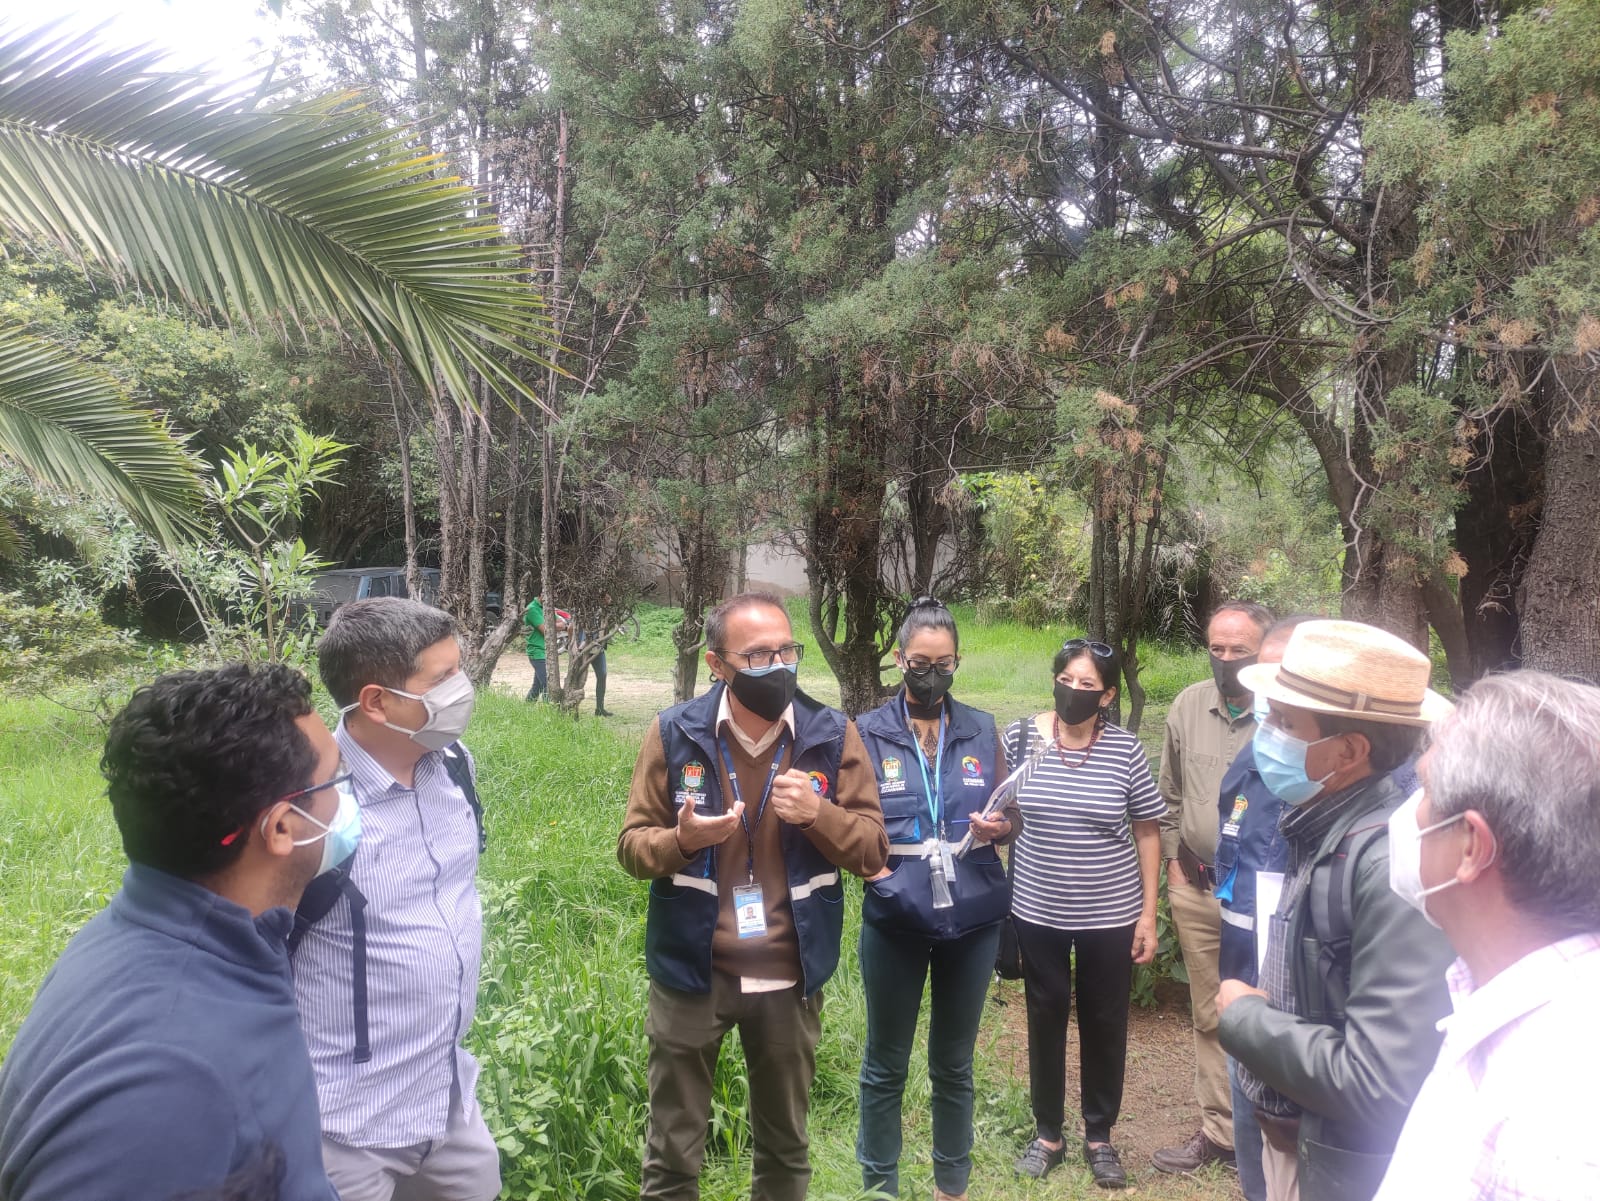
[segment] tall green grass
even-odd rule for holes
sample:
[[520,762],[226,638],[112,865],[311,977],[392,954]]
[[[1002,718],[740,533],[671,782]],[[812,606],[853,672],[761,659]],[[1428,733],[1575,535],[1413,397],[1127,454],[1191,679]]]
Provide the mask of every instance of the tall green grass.
[[[621,1201],[636,1195],[647,1103],[644,1024],[648,985],[642,952],[647,887],[622,873],[614,853],[641,731],[636,723],[572,720],[547,707],[485,690],[467,736],[479,763],[490,840],[479,877],[487,922],[482,987],[471,1044],[484,1066],[479,1096],[502,1151],[507,1197]],[[73,932],[104,904],[119,882],[123,860],[97,768],[104,730],[93,719],[40,701],[0,701],[0,1045],[8,1045],[40,980]],[[851,901],[840,970],[827,987],[810,1124],[815,1175],[811,1195],[821,1201],[861,1196],[854,1150],[857,1079],[865,1035],[865,1010],[855,952],[860,906]],[[988,1048],[1008,1037],[1000,1010],[990,1007],[979,1040],[974,1191],[992,1199],[1097,1196],[1086,1171],[1068,1165],[1041,1184],[1016,1179],[1009,1163],[1031,1129],[1025,1088]],[[1050,705],[1049,659],[1070,630],[1034,630],[1008,623],[978,625],[969,609],[956,609],[964,637],[957,695],[1005,720]],[[743,1060],[732,1035],[718,1070],[702,1195],[709,1201],[748,1197],[749,1133]],[[905,1100],[906,1133],[902,1196],[931,1192],[925,1045],[919,1040]],[[1206,674],[1204,654],[1152,650],[1147,660],[1147,743],[1158,748],[1162,712],[1179,687]],[[673,609],[643,612],[644,638],[614,645],[613,670],[671,672]],[[815,696],[838,697],[820,653],[805,659],[802,681]],[[1159,1187],[1160,1196],[1226,1196],[1226,1187],[1181,1185]],[[810,641],[802,610],[795,623],[801,641]]]
[[102,908],[116,888],[125,864],[97,765],[103,745],[103,727],[91,716],[42,701],[0,700],[0,1045],[8,1045],[40,981],[72,933]]

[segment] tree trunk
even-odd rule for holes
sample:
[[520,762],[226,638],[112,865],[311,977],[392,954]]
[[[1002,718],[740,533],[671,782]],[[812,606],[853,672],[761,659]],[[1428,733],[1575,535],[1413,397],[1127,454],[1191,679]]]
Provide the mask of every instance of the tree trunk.
[[1466,475],[1463,502],[1456,515],[1454,544],[1467,569],[1460,583],[1460,601],[1472,663],[1471,677],[1518,666],[1519,594],[1532,542],[1538,530],[1538,513],[1543,489],[1541,437],[1520,407],[1509,406],[1485,435],[1489,457]]
[[[551,701],[576,716],[576,704],[568,705],[560,673],[560,654],[555,615],[558,605],[554,590],[554,559],[558,544],[557,508],[559,501],[558,468],[552,424],[558,413],[557,400],[560,377],[554,366],[558,355],[552,353],[545,408],[541,422],[541,524],[540,541],[541,599],[547,618],[547,681]],[[554,319],[555,344],[559,344],[564,325],[560,315],[566,311],[564,295],[565,211],[567,172],[568,126],[565,109],[558,112],[558,132],[555,199],[552,212],[553,225],[550,295]]]
[[[1415,252],[1418,234],[1415,186],[1397,183],[1381,185],[1367,176],[1363,182],[1363,204],[1369,217],[1363,234],[1355,292],[1356,311],[1376,317],[1371,323],[1354,322],[1351,365],[1354,399],[1349,463],[1359,484],[1351,509],[1341,512],[1347,533],[1342,610],[1345,617],[1386,628],[1427,651],[1428,627],[1417,558],[1401,550],[1401,539],[1427,540],[1427,530],[1392,528],[1412,510],[1405,497],[1418,486],[1407,478],[1408,463],[1381,467],[1375,460],[1372,429],[1396,415],[1397,393],[1417,383],[1417,353],[1413,344],[1390,345],[1381,315],[1393,311],[1403,297],[1394,269]],[[1413,4],[1392,0],[1385,3],[1341,5],[1342,15],[1356,23],[1356,92],[1364,109],[1377,101],[1409,104],[1416,92]]]
[[[677,654],[674,666],[674,701],[680,702],[692,699],[702,669],[704,645],[704,621],[707,611],[721,599],[728,571],[728,554],[717,535],[706,507],[702,506],[693,527],[679,534],[680,559],[683,567],[683,615],[672,634]],[[710,467],[708,455],[696,455],[695,460],[696,478],[703,491],[708,484]]]
[[414,484],[409,443],[410,429],[405,417],[408,406],[403,399],[403,385],[396,370],[391,366],[389,373],[389,385],[397,434],[397,443],[401,473],[405,555],[405,577],[409,596],[417,597],[421,590],[421,579],[417,553],[417,526],[414,495]]
[[1522,617],[1521,633],[1523,665],[1600,683],[1600,486],[1600,430],[1589,428],[1564,432],[1551,438],[1545,466],[1545,494],[1542,519],[1517,600]]

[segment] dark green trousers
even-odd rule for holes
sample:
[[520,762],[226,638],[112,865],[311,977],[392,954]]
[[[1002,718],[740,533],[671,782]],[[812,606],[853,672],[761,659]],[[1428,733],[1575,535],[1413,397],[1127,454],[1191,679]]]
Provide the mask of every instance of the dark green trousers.
[[714,1073],[723,1037],[738,1028],[748,1074],[753,1152],[751,1201],[804,1201],[811,1174],[806,1119],[820,1027],[821,991],[806,999],[798,986],[766,993],[742,993],[739,979],[715,972],[710,994],[683,993],[652,981],[646,1030],[649,1041],[648,1075],[650,1111],[640,1190],[642,1201],[697,1201],[708,1125]]

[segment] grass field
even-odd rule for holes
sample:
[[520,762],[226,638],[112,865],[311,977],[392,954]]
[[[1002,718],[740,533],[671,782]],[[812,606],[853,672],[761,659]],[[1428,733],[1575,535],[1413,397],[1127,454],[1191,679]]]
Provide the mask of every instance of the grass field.
[[[485,1065],[480,1095],[505,1154],[507,1197],[623,1199],[636,1194],[639,1151],[645,1121],[643,937],[646,891],[616,866],[614,848],[640,732],[649,714],[629,711],[616,721],[570,720],[546,707],[492,692],[482,698],[470,732],[489,814],[490,845],[480,872],[489,932],[474,1044]],[[123,861],[96,767],[103,735],[95,720],[45,701],[0,701],[0,1045],[8,1045],[39,981],[72,932],[103,905],[117,884]],[[865,1015],[853,950],[857,918],[852,904],[841,970],[828,987],[811,1120],[816,1199],[859,1196],[852,1141]],[[974,1198],[1075,1198],[1101,1195],[1072,1161],[1041,1183],[1022,1183],[1009,1168],[1030,1127],[1025,1078],[1016,1071],[1015,1036],[1003,1010],[991,1008],[982,1034],[973,1189]],[[967,614],[957,692],[963,699],[1009,718],[1047,706],[1050,658],[1064,631],[974,625]],[[710,1201],[732,1201],[748,1189],[748,1134],[741,1057],[727,1054],[719,1074],[703,1195]],[[642,615],[643,639],[614,647],[611,670],[619,675],[669,676],[671,611],[653,610]],[[927,1080],[913,1071],[906,1099],[907,1127],[902,1196],[929,1194]],[[1151,657],[1146,739],[1159,732],[1162,713],[1179,687],[1206,672],[1204,654],[1156,652]],[[1161,1179],[1130,1159],[1142,1196],[1220,1200],[1236,1194],[1221,1172],[1193,1181]],[[802,668],[804,685],[822,697],[838,695],[818,654]],[[991,1051],[1010,1039],[1011,1056]],[[1151,1103],[1130,1095],[1127,1109]]]

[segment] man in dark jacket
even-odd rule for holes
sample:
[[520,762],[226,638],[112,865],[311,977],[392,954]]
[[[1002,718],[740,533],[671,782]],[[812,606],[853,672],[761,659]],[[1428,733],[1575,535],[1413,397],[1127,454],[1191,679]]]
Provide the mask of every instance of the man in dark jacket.
[[1280,824],[1291,850],[1280,902],[1271,915],[1261,989],[1227,978],[1217,993],[1222,1044],[1239,1063],[1239,1084],[1256,1109],[1266,1143],[1263,1160],[1271,1201],[1366,1201],[1375,1193],[1408,1111],[1439,1047],[1438,1021],[1449,1009],[1441,977],[1452,953],[1437,931],[1389,888],[1387,818],[1404,800],[1388,774],[1413,752],[1421,729],[1449,711],[1449,703],[1428,689],[1429,659],[1394,635],[1359,623],[1315,620],[1295,628],[1280,664],[1247,667],[1239,678],[1270,710],[1255,736],[1255,761],[1263,780],[1288,806]]
[[650,1113],[640,1191],[642,1199],[697,1199],[715,1067],[722,1038],[738,1026],[748,1073],[753,1141],[752,1196],[767,1201],[803,1201],[810,1178],[806,1117],[820,1023],[821,989],[838,963],[844,899],[840,868],[867,877],[884,867],[888,848],[874,775],[854,723],[795,690],[800,652],[781,601],[767,594],[744,594],[722,604],[706,620],[707,660],[718,682],[706,695],[662,712],[648,732],[635,768],[617,856],[630,875],[651,881],[645,957],[651,981],[648,1017]]
[[331,853],[354,843],[354,808],[333,739],[312,707],[308,682],[290,668],[235,665],[214,671],[175,673],[139,690],[110,726],[102,766],[130,867],[112,901],[73,938],[40,989],[0,1072],[0,1196],[10,1201],[150,1201],[220,1184],[268,1151],[282,1156],[281,1201],[335,1201],[323,1169],[315,1082],[298,1021],[285,941],[300,894]]

